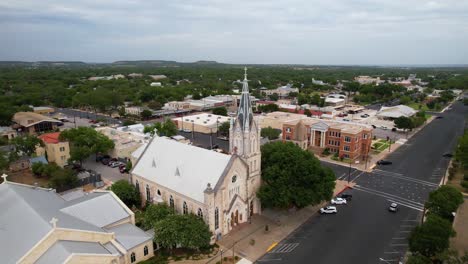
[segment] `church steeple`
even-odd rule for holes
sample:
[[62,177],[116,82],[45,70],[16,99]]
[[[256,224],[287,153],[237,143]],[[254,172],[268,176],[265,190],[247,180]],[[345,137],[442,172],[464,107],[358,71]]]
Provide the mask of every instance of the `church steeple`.
[[248,131],[251,127],[253,118],[253,114],[250,97],[248,85],[247,74],[247,69],[245,66],[244,71],[245,71],[244,76],[242,91],[240,102],[237,114],[237,120],[236,120],[240,125],[242,130],[244,131]]

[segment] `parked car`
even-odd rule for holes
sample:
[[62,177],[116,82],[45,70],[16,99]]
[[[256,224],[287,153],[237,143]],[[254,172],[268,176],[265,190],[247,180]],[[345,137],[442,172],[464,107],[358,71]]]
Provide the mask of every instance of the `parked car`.
[[380,129],[385,130],[389,129],[385,126],[380,126]]
[[226,141],[229,140],[228,137],[224,136],[220,136],[222,137],[218,137],[218,139]]
[[192,131],[189,129],[183,129],[183,132],[187,133],[191,133]]
[[328,207],[321,208],[320,211],[321,214],[336,214],[337,212],[337,210],[335,206],[326,206]]
[[448,158],[452,158],[453,156],[453,154],[449,153],[445,153],[444,152],[443,157]]
[[364,118],[366,118],[370,116],[368,114],[364,114],[359,117]]
[[444,117],[442,116],[437,116],[436,119],[442,119]]
[[378,162],[377,160],[377,165],[390,165],[393,163],[391,161],[385,160],[379,160]]
[[347,200],[342,198],[336,198],[331,200],[331,204],[339,205],[340,204],[347,204]]
[[343,119],[343,121],[349,122],[351,120],[347,119]]
[[122,162],[118,161],[114,162],[111,162],[113,163],[109,166],[113,168],[118,167],[121,165],[124,165]]
[[108,165],[110,161],[110,158],[103,158],[102,160],[101,158],[101,163],[104,165]]
[[348,200],[346,201],[350,201],[352,200],[352,196],[351,194],[343,193],[341,194],[337,197],[344,199]]
[[110,159],[110,157],[111,156],[107,155],[98,154],[96,157],[96,162],[102,161],[102,159]]
[[388,209],[390,212],[397,212],[398,210],[398,205],[395,203],[391,203]]
[[371,125],[374,129],[377,128],[375,125]]

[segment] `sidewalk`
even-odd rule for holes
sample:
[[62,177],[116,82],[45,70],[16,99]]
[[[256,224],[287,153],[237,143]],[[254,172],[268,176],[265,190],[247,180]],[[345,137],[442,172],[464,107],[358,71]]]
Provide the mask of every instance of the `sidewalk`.
[[[431,122],[436,118],[432,115],[426,122],[426,123],[412,131],[408,133],[408,137],[404,140],[400,139],[391,145],[390,150],[384,150],[379,153],[375,155],[370,155],[366,165],[366,161],[359,160],[359,163],[355,164],[352,162],[351,167],[358,170],[370,172],[376,166],[376,162],[386,157],[395,151],[401,146],[405,144],[411,138],[424,128]],[[319,160],[343,166],[349,166],[349,163],[334,160],[329,156],[323,157],[319,155],[315,155]]]
[[[269,250],[271,250],[274,246],[307,221],[311,217],[318,212],[319,209],[329,202],[328,201],[315,206],[311,206],[298,210],[294,209],[286,210],[277,210],[265,209],[262,214],[253,216],[251,223],[244,223],[238,226],[234,229],[229,234],[224,236],[218,243],[223,251],[223,256],[233,256],[233,252],[241,258],[247,259],[253,262],[265,254]],[[337,181],[334,192],[334,196],[348,188],[347,181]],[[209,261],[209,263],[215,263],[222,258],[218,256]],[[268,231],[265,231],[265,225],[268,225]],[[354,183],[350,183],[350,187],[354,186]]]

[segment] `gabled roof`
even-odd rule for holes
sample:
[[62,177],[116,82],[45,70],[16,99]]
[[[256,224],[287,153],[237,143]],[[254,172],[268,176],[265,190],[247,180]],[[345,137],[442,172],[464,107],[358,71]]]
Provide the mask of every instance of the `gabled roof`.
[[60,123],[60,121],[53,119],[43,115],[32,112],[16,112],[13,117],[13,121],[24,127],[29,127],[42,122],[45,122]]
[[231,155],[222,154],[217,152],[185,144],[172,140],[161,137],[154,137],[145,150],[131,173],[142,177],[200,202],[204,202],[204,191],[209,182],[213,187],[218,182],[229,162],[231,158]]
[[152,237],[139,228],[131,224],[126,223],[126,224],[119,225],[111,228],[106,229],[107,231],[115,233],[116,239],[126,250],[129,250],[153,238]]
[[[57,227],[95,232],[107,232],[99,226],[101,225],[117,221],[126,217],[120,210],[125,210],[122,205],[118,208],[119,203],[111,192],[96,192],[74,200],[68,201],[64,199],[53,190],[15,183],[8,182],[0,184],[0,230],[0,255],[3,263],[15,263],[25,254],[49,232],[54,228],[50,222],[52,218],[58,219],[57,223]],[[131,214],[127,213],[127,217]]]
[[59,264],[64,263],[67,258],[73,254],[104,254],[108,255],[113,254],[101,244],[96,242],[87,242],[69,241],[59,240],[44,253],[34,264]]
[[60,142],[59,138],[60,134],[60,132],[56,132],[52,133],[49,133],[43,134],[39,136],[38,137],[44,142],[50,144],[55,144]]

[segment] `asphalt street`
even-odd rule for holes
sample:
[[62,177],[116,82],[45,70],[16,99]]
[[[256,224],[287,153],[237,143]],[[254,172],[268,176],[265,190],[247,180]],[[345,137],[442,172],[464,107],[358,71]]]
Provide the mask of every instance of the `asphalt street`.
[[[351,179],[357,184],[353,189],[346,191],[353,195],[353,200],[347,205],[339,205],[337,215],[320,215],[311,217],[307,222],[281,242],[272,250],[256,262],[259,263],[323,263],[328,264],[341,263],[397,263],[407,250],[407,238],[411,230],[418,224],[421,219],[423,208],[429,192],[436,189],[446,171],[449,160],[441,156],[445,153],[452,152],[456,145],[457,138],[463,133],[465,118],[468,114],[468,108],[457,101],[451,109],[440,115],[444,118],[436,119],[415,135],[396,151],[386,158],[393,162],[393,165],[379,166],[369,173],[352,170]],[[347,175],[348,168],[333,164],[325,164],[334,170],[337,178],[345,179],[343,174]],[[388,207],[391,202],[396,202],[399,206],[398,212],[392,213],[388,211]]]

